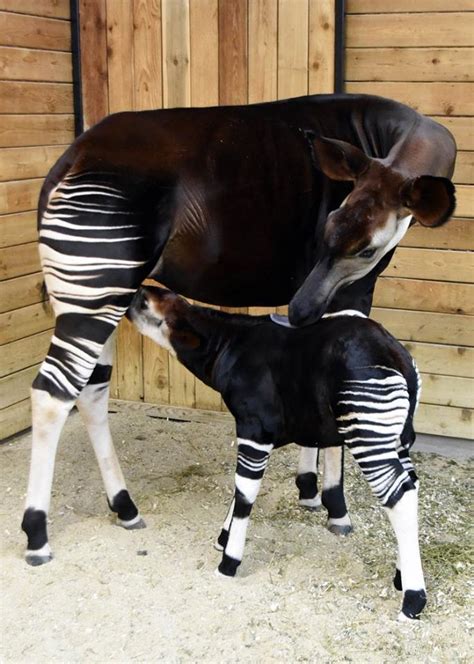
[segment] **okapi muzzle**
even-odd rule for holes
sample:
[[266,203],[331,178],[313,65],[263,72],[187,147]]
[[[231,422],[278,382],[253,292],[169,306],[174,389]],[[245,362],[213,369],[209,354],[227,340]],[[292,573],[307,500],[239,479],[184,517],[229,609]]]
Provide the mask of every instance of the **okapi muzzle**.
[[311,324],[319,320],[340,288],[361,279],[372,271],[377,275],[386,267],[382,260],[400,241],[412,223],[417,221],[425,226],[436,227],[446,222],[453,213],[455,205],[454,186],[448,178],[425,175],[411,178],[384,164],[382,160],[370,158],[357,148],[343,141],[314,137],[315,149],[322,170],[330,179],[354,181],[354,188],[340,207],[329,214],[325,224],[323,241],[318,261],[291,301],[289,308],[289,318],[292,325],[298,326]]

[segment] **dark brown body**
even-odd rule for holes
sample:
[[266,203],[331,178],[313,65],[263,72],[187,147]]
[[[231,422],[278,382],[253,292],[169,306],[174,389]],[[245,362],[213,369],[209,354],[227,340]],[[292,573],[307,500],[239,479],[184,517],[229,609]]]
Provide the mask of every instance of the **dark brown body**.
[[[408,177],[423,174],[450,177],[454,166],[455,146],[448,131],[403,105],[381,98],[359,95],[319,95],[286,101],[246,106],[163,110],[112,115],[81,136],[52,171],[44,195],[64,173],[99,170],[118,173],[136,184],[137,195],[148,200],[142,223],[147,226],[151,245],[155,246],[149,261],[151,276],[179,293],[205,302],[230,306],[287,304],[310,272],[318,258],[324,226],[329,212],[338,208],[353,186],[350,182],[337,182],[324,175],[307,132],[347,141]],[[390,259],[391,253],[370,274],[354,285],[342,289],[331,306],[358,306],[368,313],[375,278]]]

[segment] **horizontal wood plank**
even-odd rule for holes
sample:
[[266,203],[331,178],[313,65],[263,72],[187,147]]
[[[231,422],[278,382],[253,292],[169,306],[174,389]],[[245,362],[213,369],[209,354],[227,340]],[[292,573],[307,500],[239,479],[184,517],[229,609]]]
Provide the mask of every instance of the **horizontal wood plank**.
[[56,51],[49,51],[7,47],[0,47],[0,79],[7,80],[12,80],[54,82],[72,82],[72,57],[71,53]]
[[70,19],[70,0],[0,0],[0,10],[10,11],[22,14],[29,14],[37,16],[65,19]]
[[464,12],[458,12],[442,13],[430,12],[428,16],[424,13],[377,14],[359,15],[346,15],[346,44],[347,48],[358,47],[419,47],[472,46],[473,40],[472,24]]
[[466,378],[421,373],[422,384],[421,401],[428,404],[435,404],[465,408],[474,408],[474,380]]
[[0,115],[0,147],[35,146],[53,145],[60,144],[64,145],[72,142],[74,138],[74,118],[73,114],[37,115],[6,115]]
[[347,81],[346,86],[346,92],[359,94],[363,93],[377,95],[394,99],[401,102],[426,115],[455,116],[464,116],[474,114],[474,84],[470,83],[442,82],[427,82],[422,85],[415,82],[359,82]]
[[0,11],[0,45],[7,46],[21,47],[65,51],[71,51],[71,27],[68,21],[51,18],[32,16]]
[[39,365],[36,365],[12,374],[0,379],[0,409],[4,409],[29,397],[31,385],[38,371]]
[[4,344],[33,335],[46,330],[50,329],[53,325],[54,318],[51,307],[45,306],[42,302],[6,313],[0,314],[0,344]]
[[474,284],[454,283],[413,279],[381,278],[377,280],[374,296],[374,306],[396,308],[420,311],[474,315]]
[[68,114],[73,112],[73,91],[72,84],[66,83],[17,82],[5,81],[0,81],[0,113],[13,114],[18,113],[23,114],[34,113]]
[[436,435],[440,435],[470,439],[474,439],[473,415],[473,411],[469,409],[435,405],[421,403],[415,416],[415,430],[420,433],[426,433]]
[[473,81],[473,76],[472,68],[466,67],[466,62],[472,62],[474,54],[473,48],[438,48],[434,49],[418,48],[398,48],[346,48],[345,69],[345,79],[352,81],[417,81],[421,82],[448,81]]
[[43,182],[43,177],[36,179],[15,181],[0,183],[0,214],[7,214],[31,210],[37,207],[40,190]]
[[25,212],[0,216],[0,248],[9,247],[35,241],[38,235],[37,230],[37,217],[36,210],[32,210]]
[[424,227],[419,224],[414,224],[408,231],[400,243],[400,246],[446,249],[471,250],[474,248],[474,221],[471,219],[463,219],[453,218],[446,224],[437,228],[430,228]]
[[31,425],[31,404],[29,398],[0,411],[1,433],[1,439],[3,440],[30,427]]
[[437,12],[468,11],[473,9],[472,0],[418,0],[414,2],[410,0],[346,0],[346,13],[387,13],[410,12]]
[[0,312],[8,311],[32,304],[40,302],[44,300],[41,292],[41,288],[43,283],[43,274],[41,272],[31,274],[14,278],[2,282],[0,290]]
[[40,261],[39,257],[38,246],[36,242],[26,244],[17,246],[13,252],[10,248],[4,248],[0,250],[0,279],[3,280],[12,278],[17,276],[29,274],[40,271]]
[[49,170],[65,150],[65,146],[34,146],[36,147],[8,148],[0,149],[0,181],[7,181],[36,178],[46,176]]
[[461,315],[426,312],[420,312],[389,308],[382,308],[374,307],[370,315],[397,338],[403,341],[417,341],[458,346],[474,346],[474,317]]
[[474,218],[474,186],[466,185],[456,185],[456,207],[455,214],[460,217],[467,217]]
[[465,346],[450,346],[438,344],[417,342],[405,342],[403,344],[415,359],[418,367],[420,371],[426,373],[469,378],[474,378],[474,348],[470,348]]
[[453,135],[456,141],[458,150],[474,150],[474,141],[473,118],[465,115],[460,117],[434,116],[431,118],[446,127]]
[[474,151],[458,151],[456,159],[456,163],[453,178],[453,182],[457,184],[474,184]]
[[387,269],[383,272],[384,276],[400,277],[416,279],[470,283],[474,283],[474,263],[471,252],[452,251],[429,249],[398,247]]
[[46,331],[15,341],[0,346],[0,376],[2,377],[42,362],[46,355],[50,344],[53,330],[49,329]]

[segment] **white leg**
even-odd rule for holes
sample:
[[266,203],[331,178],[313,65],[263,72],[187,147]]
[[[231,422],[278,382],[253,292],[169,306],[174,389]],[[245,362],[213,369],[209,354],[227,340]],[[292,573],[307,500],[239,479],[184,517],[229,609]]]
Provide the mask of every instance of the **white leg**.
[[318,447],[301,447],[296,480],[296,485],[299,490],[299,502],[300,506],[307,509],[317,511],[321,506],[321,498],[318,493],[317,484],[317,471]]
[[134,503],[130,497],[114,446],[109,426],[108,413],[109,389],[113,358],[114,338],[113,334],[105,345],[89,382],[83,389],[78,399],[77,405],[89,435],[100,469],[111,509],[118,514],[118,523],[128,529],[141,528],[145,526]]
[[325,447],[323,475],[322,503],[328,511],[328,521],[327,526],[330,531],[338,535],[346,535],[353,531],[350,517],[347,512],[343,488],[343,446]]
[[242,560],[248,523],[251,510],[259,491],[263,475],[273,446],[269,444],[262,444],[249,440],[238,438],[238,459],[235,480],[236,485],[232,516],[228,532],[228,536],[222,560],[217,571],[224,576],[234,576]]

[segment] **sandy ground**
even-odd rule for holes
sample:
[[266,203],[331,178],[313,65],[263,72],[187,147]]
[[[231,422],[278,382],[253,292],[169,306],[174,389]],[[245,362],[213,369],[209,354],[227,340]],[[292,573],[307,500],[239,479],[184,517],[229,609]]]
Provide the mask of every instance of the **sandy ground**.
[[116,444],[130,490],[149,526],[146,530],[128,532],[114,525],[93,455],[77,414],[72,415],[64,432],[58,457],[49,529],[55,560],[40,568],[30,568],[22,560],[24,540],[20,527],[29,458],[30,435],[1,446],[1,525],[3,540],[1,575],[1,662],[216,662],[319,662],[471,662],[474,643],[470,631],[469,577],[472,572],[472,534],[469,530],[469,464],[423,453],[413,454],[421,479],[421,536],[429,602],[420,624],[396,623],[401,598],[391,585],[395,556],[394,539],[385,517],[350,459],[346,460],[346,493],[355,531],[349,538],[337,538],[326,530],[324,512],[310,513],[298,508],[294,477],[298,451],[292,446],[274,453],[250,526],[246,555],[237,579],[224,581],[213,574],[220,555],[212,547],[231,496],[235,452],[232,423],[198,424],[153,419],[136,409],[110,415]]

